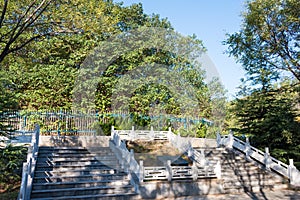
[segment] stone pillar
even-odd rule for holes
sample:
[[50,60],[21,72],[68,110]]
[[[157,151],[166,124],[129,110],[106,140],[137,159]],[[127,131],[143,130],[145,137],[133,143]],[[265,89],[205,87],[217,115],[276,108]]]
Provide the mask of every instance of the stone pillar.
[[267,147],[265,147],[264,162],[265,166],[267,170],[270,170],[270,159],[269,148]]
[[245,149],[246,159],[249,160],[250,160],[250,149],[251,151],[249,139],[250,138],[246,137],[246,144]]
[[192,176],[194,181],[196,181],[198,178],[198,167],[196,166],[196,162],[193,161],[192,170]]
[[172,173],[171,160],[168,160],[167,162],[166,169],[167,175],[166,173],[167,177],[167,180],[170,181],[172,180],[172,176],[173,174]]
[[228,136],[228,140],[226,146],[228,147],[226,148],[232,149],[233,147],[234,138],[233,137],[233,133],[231,130]]
[[139,174],[139,181],[142,182],[143,182],[144,176],[144,167],[143,160],[140,160],[139,165],[140,165]]

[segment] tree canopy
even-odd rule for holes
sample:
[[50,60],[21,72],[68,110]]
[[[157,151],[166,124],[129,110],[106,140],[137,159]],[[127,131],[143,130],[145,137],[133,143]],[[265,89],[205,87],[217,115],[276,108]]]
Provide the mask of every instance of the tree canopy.
[[231,127],[239,133],[250,136],[251,143],[258,147],[263,148],[267,146],[271,148],[271,153],[277,157],[282,159],[286,162],[288,158],[294,158],[298,163],[300,159],[299,150],[300,137],[299,136],[300,125],[299,120],[299,96],[300,62],[300,2],[296,0],[253,0],[247,2],[246,10],[243,14],[243,19],[241,30],[235,33],[227,35],[227,40],[223,43],[228,45],[228,51],[229,55],[234,56],[242,65],[246,73],[246,75],[241,84],[237,99],[231,102],[230,108],[229,112],[233,123]]
[[300,79],[300,41],[300,2],[297,0],[255,0],[247,2],[246,10],[243,14],[243,22],[241,26],[241,30],[233,34],[229,34],[225,44],[228,45],[228,50],[229,54],[237,58],[240,63],[242,64],[248,75],[255,79],[255,75],[267,72],[271,73],[274,78],[278,78],[284,74],[290,74],[299,81]]
[[[0,46],[0,58],[1,72],[8,82],[2,84],[7,98],[14,100],[1,107],[2,111],[9,108],[34,110],[45,109],[71,109],[74,97],[74,87],[82,68],[88,57],[96,51],[103,48],[102,44],[107,41],[112,43],[114,37],[125,40],[133,32],[141,27],[150,28],[160,28],[170,32],[174,31],[170,23],[166,19],[162,19],[157,15],[145,15],[141,4],[134,4],[127,6],[112,1],[82,0],[67,1],[47,0],[22,1],[12,0],[1,1]],[[175,71],[183,77],[194,90],[195,101],[194,105],[198,108],[194,112],[197,116],[212,117],[211,94],[208,85],[204,82],[205,72],[201,69],[201,64],[196,62],[197,55],[206,50],[201,41],[195,36],[182,37],[177,34],[167,34],[163,36],[153,33],[156,39],[151,41],[142,41],[149,47],[141,47],[116,55],[98,79],[94,95],[96,109],[100,112],[111,111],[112,97],[116,92],[115,88],[124,75],[132,73],[140,66],[151,66],[151,64],[164,65],[168,71]],[[153,82],[148,85],[143,83],[132,93],[129,112],[140,112],[147,115],[155,107],[161,106],[168,114],[177,114],[182,111],[178,108],[183,107],[183,103],[178,101],[179,95],[171,92],[169,88],[157,82]],[[161,48],[159,44],[163,41],[176,41],[171,49],[180,49],[184,54]],[[114,54],[107,49],[106,59]],[[120,52],[129,48],[124,46],[115,51]]]

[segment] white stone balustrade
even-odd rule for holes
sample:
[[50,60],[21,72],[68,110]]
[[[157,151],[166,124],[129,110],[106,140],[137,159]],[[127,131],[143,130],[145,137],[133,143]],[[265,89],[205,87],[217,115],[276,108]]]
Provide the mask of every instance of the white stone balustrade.
[[246,142],[242,141],[235,137],[234,137],[232,132],[231,132],[227,135],[223,135],[221,136],[218,132],[217,136],[217,140],[218,146],[225,146],[225,147],[230,149],[234,148],[245,154],[246,158],[258,162],[263,165],[264,165],[267,170],[273,170],[286,177],[290,180],[290,184],[294,186],[299,187],[300,185],[300,171],[295,167],[293,163],[293,159],[289,159],[289,165],[286,164],[270,156],[269,148],[267,147],[265,148],[265,152],[262,151],[250,145],[249,139],[247,138],[246,137]]

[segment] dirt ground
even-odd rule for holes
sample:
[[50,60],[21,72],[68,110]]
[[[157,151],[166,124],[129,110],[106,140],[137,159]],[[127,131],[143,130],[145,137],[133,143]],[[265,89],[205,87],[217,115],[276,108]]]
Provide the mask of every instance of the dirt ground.
[[169,141],[145,141],[138,140],[134,141],[127,141],[127,147],[130,151],[130,149],[134,149],[134,154],[135,158],[138,162],[143,159],[144,165],[145,166],[164,166],[168,159],[172,162],[179,159],[181,160],[183,159],[187,161],[189,161],[174,147],[173,147]]

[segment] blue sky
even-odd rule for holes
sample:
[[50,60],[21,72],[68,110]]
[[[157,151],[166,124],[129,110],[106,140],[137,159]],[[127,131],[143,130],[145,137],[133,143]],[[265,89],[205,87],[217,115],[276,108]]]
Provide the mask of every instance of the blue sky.
[[[141,2],[145,13],[150,14],[154,13],[159,14],[161,18],[168,18],[175,30],[183,35],[190,35],[194,34],[203,41],[204,45],[208,50],[208,55],[210,59],[215,65],[223,84],[228,91],[228,96],[231,100],[237,91],[236,87],[240,84],[240,78],[242,78],[244,73],[240,64],[237,64],[234,59],[225,54],[226,46],[222,45],[222,41],[226,38],[225,34],[239,31],[242,18],[241,17],[241,13],[244,8],[244,4],[245,0],[167,0],[123,0],[125,6]],[[121,2],[121,0],[115,0],[115,2]]]

